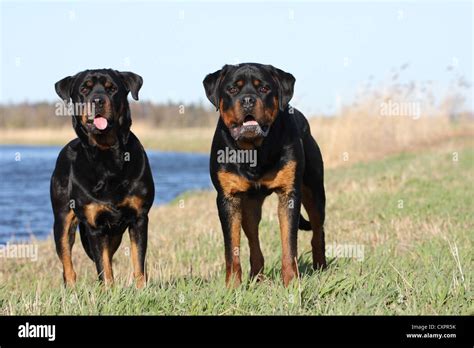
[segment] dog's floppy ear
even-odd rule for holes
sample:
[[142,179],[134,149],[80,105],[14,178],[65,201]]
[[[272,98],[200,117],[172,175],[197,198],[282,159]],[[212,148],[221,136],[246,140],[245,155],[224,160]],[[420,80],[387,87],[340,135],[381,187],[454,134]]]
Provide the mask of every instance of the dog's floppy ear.
[[55,83],[55,88],[56,92],[61,99],[67,102],[69,102],[70,99],[72,94],[72,86],[75,79],[75,76],[68,76]]
[[293,95],[294,89],[295,79],[293,75],[282,70],[269,65],[272,75],[278,86],[278,90],[279,108],[282,112],[287,107]]
[[141,88],[143,84],[143,80],[142,77],[134,73],[130,72],[118,72],[121,77],[127,89],[131,94],[134,100],[139,100],[138,93]]
[[223,68],[213,73],[207,75],[203,81],[204,88],[206,93],[206,95],[210,102],[216,107],[216,111],[220,110],[219,109],[219,101],[220,97],[219,93],[220,85],[230,65],[224,65]]

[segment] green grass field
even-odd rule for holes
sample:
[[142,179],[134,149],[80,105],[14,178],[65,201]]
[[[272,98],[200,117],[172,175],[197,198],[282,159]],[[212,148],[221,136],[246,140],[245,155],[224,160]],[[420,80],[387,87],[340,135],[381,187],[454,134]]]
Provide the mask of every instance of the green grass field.
[[[78,239],[73,252],[73,259],[78,278],[78,285],[73,289],[63,288],[60,263],[54,251],[53,241],[39,242],[39,257],[36,262],[10,259],[1,261],[0,303],[3,314],[108,314],[207,315],[288,314],[305,315],[354,314],[474,314],[472,299],[474,215],[474,148],[472,140],[453,140],[422,152],[396,155],[383,160],[328,170],[326,174],[327,206],[326,245],[343,244],[363,247],[363,260],[329,257],[329,268],[323,272],[312,272],[310,260],[310,233],[299,231],[299,263],[300,279],[287,288],[282,286],[280,270],[280,247],[275,196],[265,202],[263,218],[260,227],[266,279],[261,283],[249,282],[245,275],[242,287],[231,291],[224,287],[223,243],[214,201],[214,192],[187,193],[166,206],[155,208],[151,211],[148,262],[149,283],[145,289],[136,291],[131,280],[131,267],[128,236],[123,242],[114,259],[115,286],[106,289],[96,282],[95,266],[86,256]],[[243,235],[242,246],[243,271],[247,275],[249,268],[247,243]],[[458,161],[453,161],[453,152],[457,152]]]

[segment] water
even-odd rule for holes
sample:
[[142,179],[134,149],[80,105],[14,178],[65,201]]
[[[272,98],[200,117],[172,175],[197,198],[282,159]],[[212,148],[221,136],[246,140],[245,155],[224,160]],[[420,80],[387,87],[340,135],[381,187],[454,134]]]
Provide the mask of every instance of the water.
[[[1,145],[0,150],[0,243],[5,243],[11,239],[22,240],[29,239],[32,235],[40,239],[44,238],[52,233],[53,218],[49,192],[50,178],[61,147],[40,146]],[[147,151],[155,183],[155,199],[154,204],[159,205],[170,201],[185,191],[199,189],[209,189],[211,185],[208,166],[209,160],[208,155],[180,153],[166,153],[155,151]]]

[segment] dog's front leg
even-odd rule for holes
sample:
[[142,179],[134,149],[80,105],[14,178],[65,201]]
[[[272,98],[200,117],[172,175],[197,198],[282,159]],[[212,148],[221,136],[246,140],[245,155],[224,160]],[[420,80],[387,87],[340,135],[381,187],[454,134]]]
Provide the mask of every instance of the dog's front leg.
[[54,223],[54,235],[57,253],[63,265],[63,274],[64,284],[67,286],[74,286],[76,282],[76,272],[74,271],[71,254],[75,239],[77,220],[74,212],[71,210],[67,212],[61,211],[55,212]]
[[99,280],[108,286],[113,284],[112,255],[110,248],[109,237],[108,235],[99,229],[92,230],[92,228],[88,234],[89,243],[93,256],[99,278]]
[[241,283],[242,274],[240,262],[240,240],[242,217],[241,197],[237,195],[226,195],[219,193],[217,199],[217,205],[224,238],[226,270],[226,286],[230,288],[238,287]]
[[293,189],[291,190],[282,190],[278,192],[279,203],[278,206],[278,215],[280,226],[282,249],[282,275],[284,286],[288,286],[290,282],[297,274],[297,236],[301,203],[301,193],[297,190]]

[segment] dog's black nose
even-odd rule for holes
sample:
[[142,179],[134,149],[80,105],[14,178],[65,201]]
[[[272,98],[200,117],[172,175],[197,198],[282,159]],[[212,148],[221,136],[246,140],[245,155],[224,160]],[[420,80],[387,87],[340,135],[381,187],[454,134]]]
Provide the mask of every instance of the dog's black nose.
[[242,98],[241,103],[243,108],[251,108],[255,105],[256,99],[252,96],[247,95],[243,97]]

